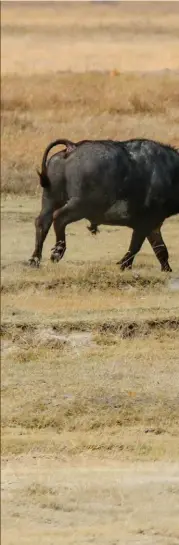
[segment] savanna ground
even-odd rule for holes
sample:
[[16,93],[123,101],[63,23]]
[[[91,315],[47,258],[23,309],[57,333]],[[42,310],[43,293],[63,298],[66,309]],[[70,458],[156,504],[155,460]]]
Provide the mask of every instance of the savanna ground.
[[179,543],[178,507],[179,503],[179,439],[178,435],[179,413],[179,362],[178,309],[179,305],[178,218],[168,219],[163,228],[163,235],[169,249],[173,274],[163,274],[147,241],[135,261],[133,271],[121,273],[115,262],[126,252],[131,233],[126,229],[102,227],[97,237],[92,237],[86,229],[86,222],[70,225],[67,230],[67,251],[63,261],[56,266],[49,262],[50,249],[54,243],[53,229],[45,244],[42,264],[40,270],[30,270],[26,264],[34,246],[34,219],[40,208],[40,193],[36,171],[40,164],[42,152],[51,139],[66,137],[76,140],[86,138],[112,138],[125,139],[138,136],[153,138],[179,146],[179,41],[178,37],[179,7],[178,3],[86,4],[25,4],[13,2],[2,5],[2,264],[2,489],[3,545],[43,544],[150,545],[174,545]]

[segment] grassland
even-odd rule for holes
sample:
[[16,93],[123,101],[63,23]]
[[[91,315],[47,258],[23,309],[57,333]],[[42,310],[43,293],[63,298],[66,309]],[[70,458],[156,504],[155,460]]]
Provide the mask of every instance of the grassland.
[[34,245],[34,219],[40,208],[40,192],[36,170],[40,165],[43,150],[52,138],[67,137],[76,140],[84,138],[112,138],[149,137],[179,146],[179,82],[178,39],[179,9],[175,2],[106,5],[60,4],[24,4],[3,2],[2,11],[2,242],[1,254],[2,276],[2,491],[3,545],[50,544],[141,545],[178,545],[179,442],[178,435],[179,414],[178,397],[179,371],[179,312],[178,217],[167,220],[163,227],[163,235],[169,250],[173,274],[163,274],[149,245],[145,242],[131,272],[120,273],[116,263],[127,249],[131,234],[127,229],[102,227],[97,237],[90,236],[84,220],[67,228],[67,251],[60,265],[54,265],[49,261],[50,249],[54,243],[53,230],[45,243],[42,264],[39,270],[30,270],[26,264]]
[[176,2],[162,2],[155,2],[151,8],[149,1],[143,7],[140,2],[114,3],[110,5],[86,3],[37,3],[27,10],[22,8],[22,2],[14,2],[8,8],[8,3],[4,3],[5,7],[2,13],[3,32],[2,55],[2,68],[5,73],[31,73],[41,74],[46,72],[51,73],[58,71],[84,72],[89,71],[110,71],[116,68],[121,72],[128,70],[139,71],[169,69],[178,70],[178,18],[179,8]]

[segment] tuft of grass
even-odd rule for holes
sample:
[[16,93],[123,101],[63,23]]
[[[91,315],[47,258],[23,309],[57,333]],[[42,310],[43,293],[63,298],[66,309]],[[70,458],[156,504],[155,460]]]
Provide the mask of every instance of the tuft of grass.
[[[4,295],[13,292],[17,294],[24,290],[33,290],[34,293],[41,289],[47,294],[52,295],[54,292],[65,296],[65,290],[70,290],[74,294],[84,290],[98,294],[98,290],[102,291],[122,290],[122,292],[132,289],[143,290],[144,294],[146,289],[158,290],[164,288],[166,284],[167,275],[161,275],[159,271],[152,272],[148,266],[148,270],[140,271],[135,274],[127,271],[124,275],[118,266],[110,260],[106,262],[105,258],[100,264],[96,260],[93,263],[87,262],[67,263],[63,262],[55,267],[49,263],[41,266],[39,270],[31,268],[26,264],[15,263],[13,278],[11,272],[11,267],[7,264],[4,269],[1,290]],[[104,231],[103,244],[105,239],[105,233]],[[113,235],[111,231],[111,239]]]
[[43,509],[51,509],[56,511],[65,509],[62,498],[58,496],[58,491],[51,487],[44,484],[42,484],[38,482],[33,482],[27,487],[23,490],[24,497],[28,497],[31,502]]
[[[131,427],[110,427],[104,426],[102,432],[100,428],[94,428],[85,432],[75,430],[58,432],[54,429],[49,428],[32,430],[17,427],[13,428],[2,428],[2,456],[17,456],[27,454],[36,457],[45,457],[52,459],[59,458],[63,459],[64,456],[78,456],[81,454],[86,455],[97,456],[104,458],[110,458],[127,461],[167,460],[174,461],[178,461],[179,449],[179,443],[177,429],[177,424],[171,423],[170,430],[164,430],[159,435],[157,432],[157,427],[153,426],[153,432],[146,434],[147,427],[136,424]],[[34,482],[32,490],[29,490],[33,498],[36,494],[36,487]],[[44,492],[48,494],[48,489],[46,484]]]
[[43,484],[37,482],[33,482],[27,489],[26,491],[29,496],[35,497],[41,495],[41,496],[50,495],[55,495],[56,493],[55,489],[52,488]]

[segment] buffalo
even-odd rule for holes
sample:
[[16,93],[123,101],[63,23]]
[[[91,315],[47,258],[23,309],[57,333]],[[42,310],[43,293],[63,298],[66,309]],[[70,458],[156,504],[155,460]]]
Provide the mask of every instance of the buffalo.
[[[76,143],[63,139],[58,139],[50,144],[46,149],[43,156],[41,171],[39,175],[41,185],[43,189],[41,213],[35,220],[36,232],[36,238],[35,249],[29,261],[31,265],[38,266],[41,260],[43,243],[53,222],[56,238],[56,242],[51,254],[51,260],[58,262],[64,255],[66,248],[65,228],[68,224],[83,219],[90,220],[89,230],[96,235],[99,225],[126,226],[132,229],[132,237],[128,251],[119,262],[121,269],[131,268],[135,256],[140,250],[146,237],[149,241],[161,265],[161,271],[171,271],[168,259],[168,251],[161,234],[161,226],[166,218],[179,213],[179,151],[173,147],[148,139],[135,139],[124,141],[102,140],[84,140]],[[50,150],[57,145],[64,145],[65,149],[54,154],[47,160]]]

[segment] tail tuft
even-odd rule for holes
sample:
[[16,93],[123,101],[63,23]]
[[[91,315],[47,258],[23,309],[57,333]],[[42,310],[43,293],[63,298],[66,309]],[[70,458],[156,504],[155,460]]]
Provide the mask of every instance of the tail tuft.
[[45,188],[49,188],[50,186],[50,182],[46,173],[46,172],[41,171],[40,173],[37,169],[37,173],[40,179],[40,183],[41,187]]

